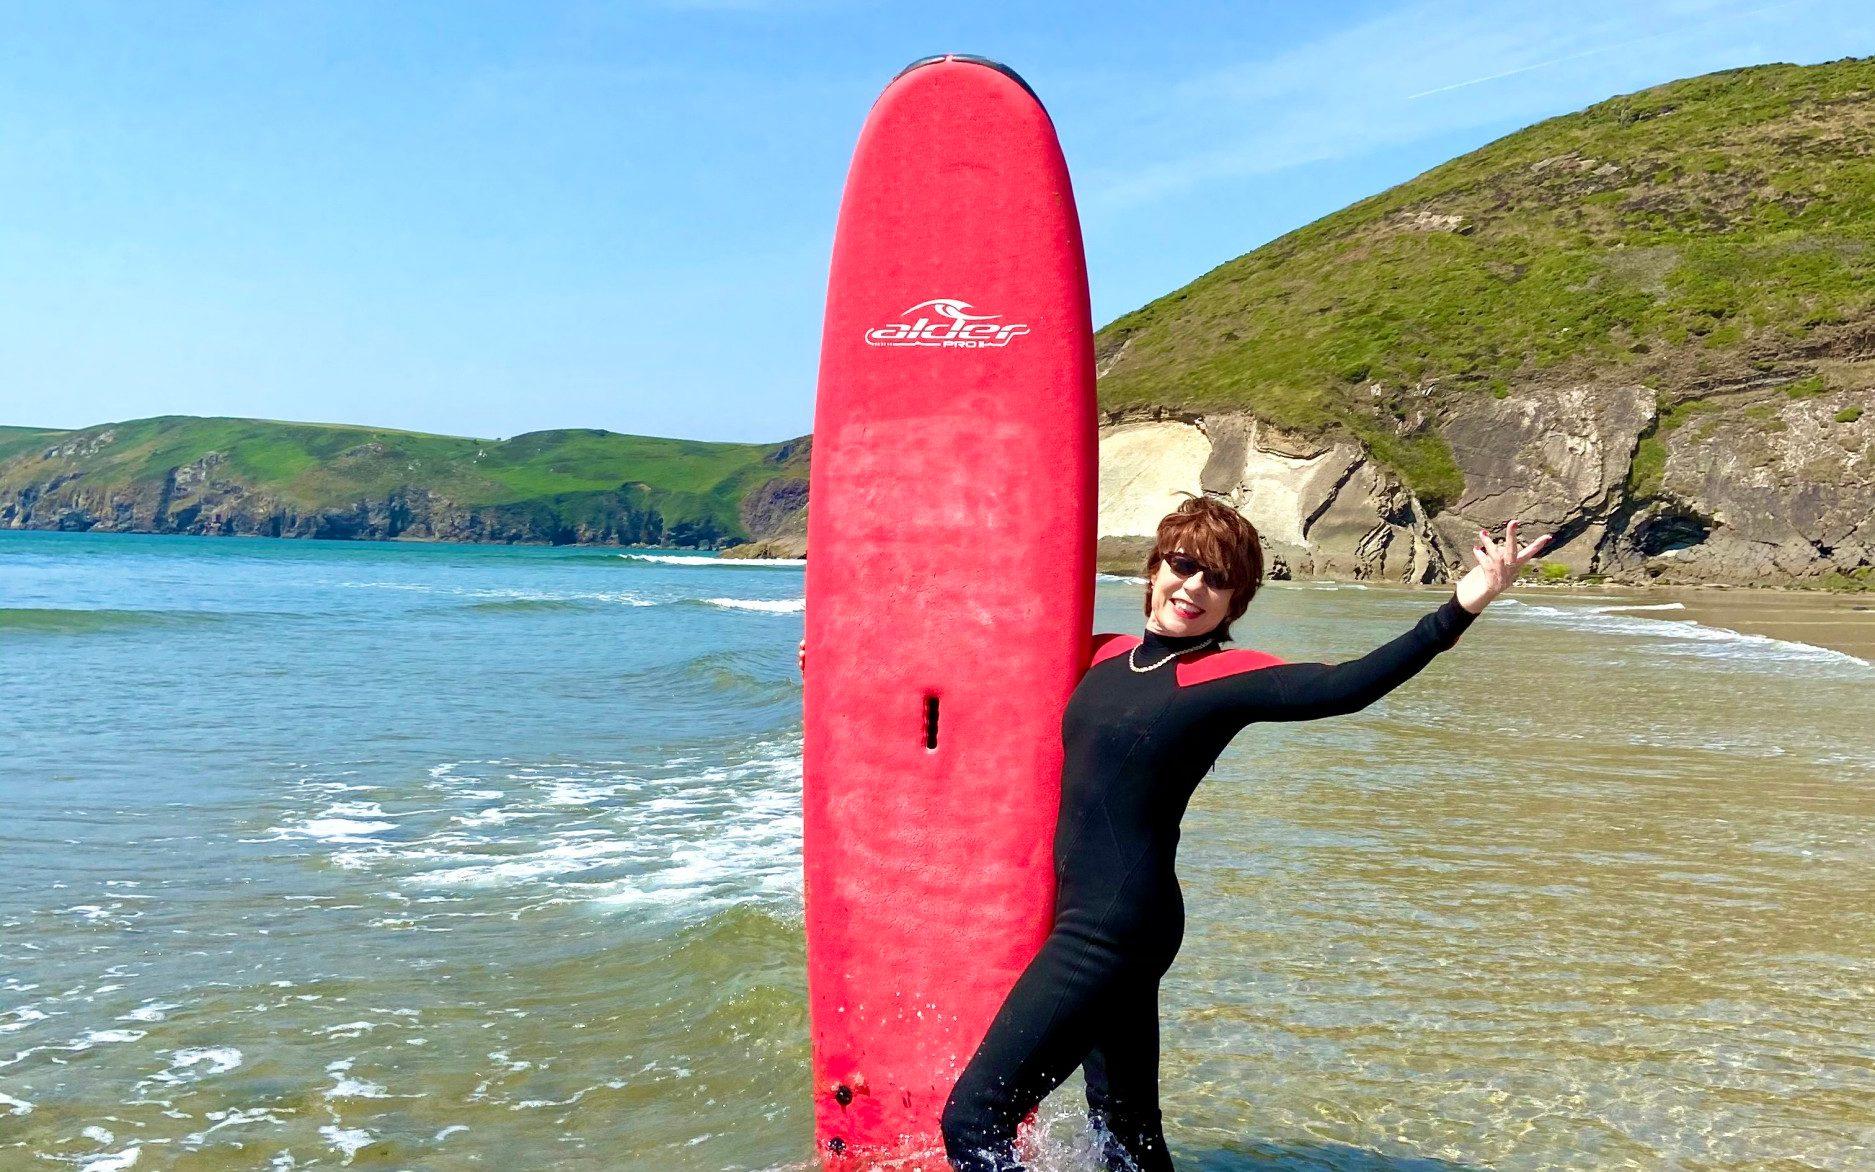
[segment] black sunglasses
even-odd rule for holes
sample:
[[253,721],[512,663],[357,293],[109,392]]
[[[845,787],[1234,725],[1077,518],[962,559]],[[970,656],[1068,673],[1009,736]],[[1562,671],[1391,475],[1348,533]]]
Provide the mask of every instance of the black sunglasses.
[[1208,583],[1221,589],[1228,589],[1233,586],[1219,573],[1203,563],[1181,552],[1174,552],[1163,555],[1163,561],[1179,578],[1188,578],[1202,571]]

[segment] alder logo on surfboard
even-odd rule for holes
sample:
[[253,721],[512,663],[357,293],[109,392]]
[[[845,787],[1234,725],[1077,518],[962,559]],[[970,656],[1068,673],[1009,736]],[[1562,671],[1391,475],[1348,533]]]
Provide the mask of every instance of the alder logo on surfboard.
[[973,305],[956,299],[938,298],[919,303],[900,313],[901,321],[867,330],[865,338],[868,345],[967,348],[995,348],[1007,346],[1014,338],[1030,332],[1029,325],[1001,322],[1003,315],[972,313]]

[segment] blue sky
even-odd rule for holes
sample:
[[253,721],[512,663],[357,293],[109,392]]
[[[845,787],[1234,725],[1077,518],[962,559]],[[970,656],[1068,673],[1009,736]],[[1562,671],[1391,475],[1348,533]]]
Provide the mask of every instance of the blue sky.
[[683,0],[660,3],[73,3],[0,4],[0,422],[69,426],[173,412],[337,421],[492,437],[567,425],[704,439],[774,441],[811,430],[820,305],[840,185],[856,133],[876,92],[909,59],[944,50],[995,56],[1023,72],[1051,109],[1075,180],[1087,242],[1096,320],[1103,323],[1280,234],[1528,123],[1661,81],[1744,64],[1875,54],[1875,6],[1860,0],[1488,3],[941,4]]

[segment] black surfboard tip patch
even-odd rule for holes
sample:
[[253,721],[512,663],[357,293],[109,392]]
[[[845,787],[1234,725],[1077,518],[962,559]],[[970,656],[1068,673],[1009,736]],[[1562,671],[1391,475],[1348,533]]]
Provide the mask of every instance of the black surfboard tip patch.
[[894,77],[895,81],[918,69],[930,65],[950,61],[963,62],[989,68],[1011,79],[1041,105],[1041,100],[1034,90],[1018,72],[1005,64],[982,56],[966,54],[937,54],[915,60],[899,71]]

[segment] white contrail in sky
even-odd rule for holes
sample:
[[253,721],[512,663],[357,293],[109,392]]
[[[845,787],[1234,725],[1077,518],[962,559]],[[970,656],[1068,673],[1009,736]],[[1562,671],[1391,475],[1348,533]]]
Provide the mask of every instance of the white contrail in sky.
[[1580,52],[1521,67],[1434,88],[1409,95],[1404,99],[1408,101],[1456,90],[1537,70],[1629,46],[1662,35],[1658,33],[1648,36]]
[[[1662,29],[1640,37],[1571,54],[1513,69],[1429,89],[1409,95],[1404,100],[1409,101],[1485,83],[1624,48],[1666,35],[1671,32],[1686,31],[1678,27]],[[1741,19],[1788,6],[1797,0],[1784,1],[1717,19]]]

